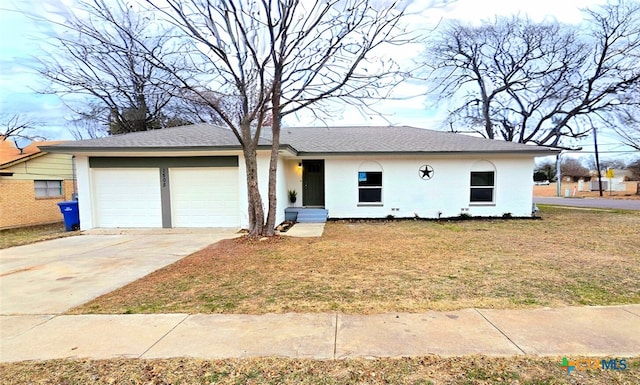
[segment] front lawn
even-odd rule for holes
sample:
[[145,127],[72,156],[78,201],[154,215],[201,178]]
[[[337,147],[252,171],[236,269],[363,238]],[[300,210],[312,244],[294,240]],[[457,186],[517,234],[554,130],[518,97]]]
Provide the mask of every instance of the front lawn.
[[[199,384],[377,384],[484,384],[519,384],[523,385],[546,384],[589,384],[593,385],[636,384],[640,382],[640,360],[636,358],[626,358],[627,369],[622,371],[610,370],[575,370],[568,374],[566,369],[560,367],[562,357],[491,357],[479,356],[442,358],[433,356],[410,358],[384,358],[372,360],[362,359],[333,361],[309,360],[297,360],[282,358],[260,358],[217,360],[203,360],[187,358],[160,360],[120,359],[91,361],[85,360],[30,361],[11,364],[0,364],[0,382],[7,385],[20,384]],[[582,356],[582,360],[593,360],[600,368],[601,358]]]
[[640,303],[640,212],[629,212],[555,208],[542,206],[542,220],[487,220],[450,222],[407,221],[358,223],[328,222],[323,238],[280,238],[262,242],[248,242],[245,238],[222,241],[126,286],[75,309],[70,313],[227,313],[340,312],[362,314],[393,312],[419,312],[429,310],[450,310],[470,307],[491,308],[515,308],[549,306],[629,304]]
[[51,224],[48,224],[0,230],[0,249],[32,243],[47,240],[71,236],[80,234],[77,232],[66,232],[65,227],[63,223],[55,223]]

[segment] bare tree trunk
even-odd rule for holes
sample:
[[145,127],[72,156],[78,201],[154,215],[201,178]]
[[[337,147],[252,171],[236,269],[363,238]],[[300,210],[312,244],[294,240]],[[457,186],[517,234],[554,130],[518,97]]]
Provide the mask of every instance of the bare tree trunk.
[[268,213],[265,231],[265,236],[273,236],[275,232],[277,209],[277,191],[276,187],[277,175],[277,171],[279,155],[280,119],[274,117],[273,122],[272,129],[273,145],[272,143],[269,171],[269,183],[268,187],[269,203]]
[[249,232],[249,237],[258,237],[263,235],[264,231],[264,210],[258,184],[258,175],[257,158],[255,148],[252,146],[243,150],[246,168],[246,174],[248,198]]
[[268,236],[273,236],[275,232],[277,211],[277,188],[276,188],[278,160],[279,160],[279,140],[281,128],[281,83],[280,81],[281,73],[278,68],[274,77],[273,93],[271,97],[272,109],[272,145],[270,158],[268,191],[269,197],[269,206],[265,234]]

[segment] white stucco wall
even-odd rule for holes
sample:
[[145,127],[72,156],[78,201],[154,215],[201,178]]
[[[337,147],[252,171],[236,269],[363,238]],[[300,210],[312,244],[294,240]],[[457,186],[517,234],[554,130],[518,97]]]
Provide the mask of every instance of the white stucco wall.
[[[418,216],[424,218],[453,217],[465,212],[473,216],[501,216],[506,213],[516,216],[531,216],[533,158],[529,156],[497,156],[482,158],[470,156],[407,156],[403,157],[389,156],[383,158],[370,157],[325,157],[325,206],[331,218],[381,218],[391,215],[399,218]],[[295,158],[281,158],[278,167],[277,194],[278,204],[276,225],[284,221],[284,209],[289,206],[287,190],[294,189],[298,192],[298,200],[294,206],[300,207],[302,202],[302,169],[297,166],[301,159]],[[481,160],[489,161],[496,169],[495,203],[490,205],[472,205],[469,201],[471,169]],[[76,155],[76,166],[81,226],[83,230],[94,228],[96,224],[93,210],[91,173],[87,155]],[[358,205],[358,171],[368,171],[360,168],[367,164],[380,168],[383,173],[382,204],[376,206]],[[240,225],[244,228],[248,227],[246,176],[244,159],[240,153],[224,155],[239,155],[238,180]],[[269,151],[261,151],[258,156],[260,190],[266,215],[268,207],[268,181]],[[431,180],[420,180],[418,168],[425,164],[431,165],[436,172]],[[188,154],[171,154],[184,156]]]
[[77,184],[79,217],[81,230],[87,230],[95,227],[94,223],[93,206],[91,188],[90,168],[89,167],[88,156],[84,155],[77,155],[75,159],[76,163],[76,172]]
[[286,159],[282,161],[282,167],[286,190],[295,190],[297,193],[297,199],[296,203],[292,204],[288,202],[288,195],[286,198],[286,203],[285,207],[302,207],[302,168],[297,165],[303,160],[295,159]]
[[[351,158],[347,157],[325,158],[325,206],[331,218],[379,218],[391,215],[398,217],[412,217],[416,215],[423,218],[453,217],[465,212],[473,216],[501,216],[506,213],[516,216],[530,216],[532,201],[532,175],[534,163],[531,157],[494,157],[482,158],[496,166],[496,180],[494,204],[476,205],[470,204],[470,173],[473,165],[481,159],[477,157],[422,157],[393,157],[379,158],[369,157]],[[382,205],[358,205],[358,171],[368,171],[361,168],[367,162],[378,162],[383,173]],[[434,168],[435,174],[431,180],[422,180],[418,173],[419,166],[429,164]]]
[[283,222],[285,218],[285,214],[284,211],[287,206],[288,208],[288,199],[286,173],[286,165],[283,159],[281,157],[278,162],[277,177],[277,208],[276,225],[277,225]]

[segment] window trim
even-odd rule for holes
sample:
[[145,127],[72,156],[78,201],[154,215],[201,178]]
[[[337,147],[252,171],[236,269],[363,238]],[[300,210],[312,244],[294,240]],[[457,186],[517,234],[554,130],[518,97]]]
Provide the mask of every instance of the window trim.
[[[58,199],[64,197],[64,185],[62,180],[40,180],[34,180],[34,195],[36,199]],[[45,187],[39,186],[37,184],[45,182]],[[38,191],[44,191],[45,195],[39,195]],[[55,195],[50,194],[56,188]],[[56,186],[50,186],[51,183],[56,183]]]
[[[357,178],[358,188],[358,197],[357,206],[364,206],[368,207],[377,206],[383,206],[383,171],[367,171],[359,170],[357,175],[358,179]],[[368,185],[364,186],[360,185],[360,173],[366,173],[364,174],[371,173],[380,174],[380,185]],[[360,201],[360,194],[361,190],[380,190],[380,201]]]
[[[470,172],[470,176],[469,201],[471,206],[496,206],[496,170],[475,170]],[[478,173],[488,173],[492,174],[492,185],[473,185],[473,175]],[[473,189],[491,189],[491,201],[479,200],[473,200]]]

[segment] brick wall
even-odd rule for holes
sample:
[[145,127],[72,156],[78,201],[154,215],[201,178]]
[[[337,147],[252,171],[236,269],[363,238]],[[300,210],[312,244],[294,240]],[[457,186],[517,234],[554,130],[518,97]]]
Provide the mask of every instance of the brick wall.
[[11,180],[8,178],[0,178],[0,229],[58,222],[63,222],[63,217],[56,203],[71,199],[73,192],[73,180],[63,180],[63,193],[64,197],[52,198],[35,198],[34,180]]

